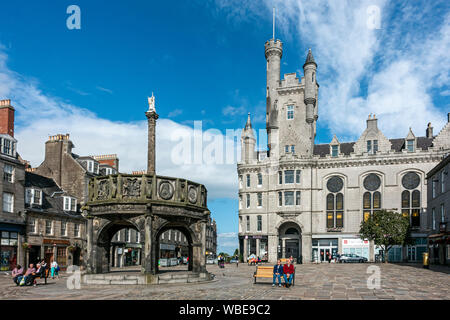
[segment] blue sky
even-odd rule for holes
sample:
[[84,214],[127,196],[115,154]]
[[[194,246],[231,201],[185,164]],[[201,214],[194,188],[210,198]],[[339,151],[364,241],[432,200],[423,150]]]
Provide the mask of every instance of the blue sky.
[[[147,108],[147,96],[155,93],[157,110],[160,116],[158,124],[157,171],[161,174],[184,177],[206,184],[209,192],[209,207],[219,227],[219,250],[233,252],[237,245],[237,183],[236,164],[176,164],[171,149],[174,144],[173,131],[192,134],[194,121],[202,120],[202,130],[208,130],[212,139],[222,137],[227,129],[239,129],[244,126],[247,112],[251,112],[254,126],[258,129],[264,129],[266,65],[263,45],[272,35],[272,6],[277,7],[277,35],[284,43],[282,74],[296,72],[300,76],[308,48],[312,48],[318,67],[318,80],[320,85],[318,130],[317,143],[328,143],[335,133],[341,142],[355,140],[363,130],[369,113],[375,113],[386,136],[392,138],[405,137],[410,126],[417,136],[423,136],[427,122],[432,122],[436,134],[442,127],[449,111],[450,13],[449,1],[292,1],[241,1],[233,0],[164,2],[160,1],[52,1],[2,2],[0,25],[0,99],[11,98],[16,109],[16,133],[19,153],[36,167],[43,160],[44,144],[49,135],[68,132],[76,147],[74,153],[85,154],[118,153],[123,171],[141,170],[145,168],[145,112]],[[81,10],[81,30],[69,30],[66,26],[67,6],[77,4]],[[372,5],[380,9],[380,28],[368,28],[367,21],[372,17],[367,10]]]

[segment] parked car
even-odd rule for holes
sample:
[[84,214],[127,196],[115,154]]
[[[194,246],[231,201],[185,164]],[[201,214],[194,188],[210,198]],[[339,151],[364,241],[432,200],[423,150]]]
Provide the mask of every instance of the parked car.
[[238,263],[238,260],[234,258],[230,260],[229,263]]
[[347,263],[356,262],[363,263],[368,261],[368,259],[364,257],[359,256],[355,254],[341,254],[339,257],[339,262],[342,263]]
[[206,263],[209,264],[216,264],[218,263],[218,259],[216,258],[207,258]]

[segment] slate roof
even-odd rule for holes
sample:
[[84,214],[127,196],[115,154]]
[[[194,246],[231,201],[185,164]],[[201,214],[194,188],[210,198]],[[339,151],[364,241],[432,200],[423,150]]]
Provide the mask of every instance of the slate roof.
[[[319,144],[314,146],[313,154],[318,156],[323,157],[330,154],[330,144]],[[433,145],[433,138],[421,137],[417,137],[417,143],[416,148],[419,149],[426,150]],[[400,138],[398,139],[388,139],[391,143],[391,150],[394,150],[396,152],[401,152],[405,147],[405,138]],[[354,146],[355,142],[350,142],[346,143],[340,143],[340,152],[346,155],[350,155],[350,153],[354,152]]]
[[25,171],[25,188],[31,188],[33,187],[42,190],[42,205],[33,205],[31,208],[28,204],[24,204],[27,211],[35,212],[39,213],[55,215],[76,218],[81,218],[82,216],[78,213],[72,212],[68,212],[64,211],[63,203],[63,199],[64,191],[58,186],[54,180],[31,172]]

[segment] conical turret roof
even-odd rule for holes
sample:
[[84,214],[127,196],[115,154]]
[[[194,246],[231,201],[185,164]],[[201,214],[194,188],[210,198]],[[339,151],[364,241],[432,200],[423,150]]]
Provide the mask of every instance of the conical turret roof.
[[303,67],[304,67],[308,64],[312,64],[311,63],[316,65],[317,68],[317,65],[314,59],[311,49],[309,49],[307,57],[305,63]]

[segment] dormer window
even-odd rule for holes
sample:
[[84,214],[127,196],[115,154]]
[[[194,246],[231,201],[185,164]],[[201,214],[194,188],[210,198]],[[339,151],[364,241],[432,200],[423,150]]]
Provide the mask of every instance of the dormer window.
[[0,144],[0,152],[6,155],[13,156],[14,158],[15,154],[15,143],[12,139],[8,139],[3,137],[0,139],[1,146]]
[[64,211],[69,211],[76,212],[76,206],[77,202],[76,198],[70,197],[66,197],[65,195],[64,200]]
[[414,140],[407,140],[407,151],[410,152],[414,152]]
[[85,162],[86,166],[86,170],[91,173],[98,174],[99,174],[99,163],[95,161],[91,160],[86,160]]
[[287,120],[290,120],[294,119],[294,106],[290,105],[291,106],[287,106]]
[[338,157],[339,149],[338,151],[339,147],[338,145],[332,145],[331,148],[332,153],[332,157]]
[[26,189],[26,193],[25,200],[26,204],[31,205],[42,205],[42,191],[39,189],[32,188],[28,188]]

